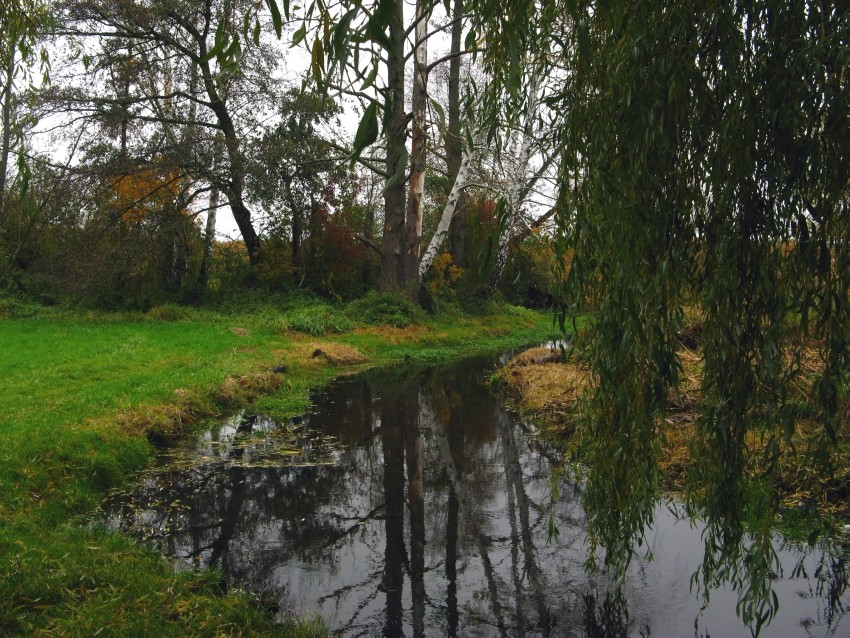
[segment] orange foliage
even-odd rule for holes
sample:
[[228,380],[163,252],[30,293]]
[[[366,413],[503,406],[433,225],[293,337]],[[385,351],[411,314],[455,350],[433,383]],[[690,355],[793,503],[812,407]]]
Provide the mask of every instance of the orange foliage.
[[180,191],[180,174],[174,169],[163,170],[157,167],[150,167],[119,177],[112,185],[117,205],[122,212],[121,217],[122,221],[128,224],[136,224],[153,215],[161,215],[173,212],[180,214],[186,214],[185,210],[176,211],[176,206]]
[[437,256],[434,261],[432,268],[432,278],[425,283],[425,286],[432,298],[437,301],[448,302],[454,300],[457,285],[463,274],[463,269],[454,264],[451,254],[444,252]]

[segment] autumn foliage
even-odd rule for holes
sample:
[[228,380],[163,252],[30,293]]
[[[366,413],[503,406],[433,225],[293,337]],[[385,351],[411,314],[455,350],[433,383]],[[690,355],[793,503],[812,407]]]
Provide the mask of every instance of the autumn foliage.
[[135,224],[145,220],[154,215],[160,216],[173,213],[186,214],[185,210],[178,210],[179,203],[181,175],[174,169],[162,169],[158,167],[149,167],[117,177],[112,184],[116,207],[120,211],[120,219],[127,224]]

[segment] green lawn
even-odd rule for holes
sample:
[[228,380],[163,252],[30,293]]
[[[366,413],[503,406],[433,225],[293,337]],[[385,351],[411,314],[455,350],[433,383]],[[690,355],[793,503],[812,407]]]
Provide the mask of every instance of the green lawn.
[[0,634],[103,635],[232,635],[259,633],[282,635],[325,635],[320,621],[278,625],[244,592],[220,592],[216,573],[173,573],[171,565],[154,551],[138,546],[132,539],[105,531],[91,515],[109,489],[119,486],[148,463],[154,449],[140,432],[119,426],[129,416],[183,402],[188,394],[207,416],[234,407],[221,396],[225,379],[286,364],[285,379],[277,393],[258,399],[262,407],[283,416],[305,409],[309,388],[325,382],[345,368],[318,365],[303,354],[322,342],[335,341],[357,348],[373,365],[391,364],[408,357],[433,363],[484,350],[503,349],[545,338],[553,332],[550,315],[506,307],[486,317],[446,317],[403,329],[361,328],[329,337],[313,337],[280,328],[287,323],[270,310],[261,317],[226,315],[194,310],[185,321],[155,321],[129,316],[76,317],[60,313],[23,319],[0,319],[0,587]]

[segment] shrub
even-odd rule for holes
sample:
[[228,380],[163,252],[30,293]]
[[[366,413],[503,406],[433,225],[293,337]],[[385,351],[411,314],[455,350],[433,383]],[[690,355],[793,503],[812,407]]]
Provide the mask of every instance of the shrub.
[[153,307],[146,314],[147,318],[160,321],[185,321],[190,319],[190,314],[189,310],[179,305],[169,303]]
[[452,257],[449,253],[442,253],[436,257],[427,277],[422,282],[428,296],[437,310],[446,305],[454,305],[457,301],[457,285],[463,274],[463,270],[454,264]]
[[12,297],[0,296],[0,317],[13,319],[24,318],[29,318],[34,316],[39,313],[40,309],[36,304],[18,300]]
[[553,296],[561,277],[565,277],[564,265],[557,262],[552,241],[546,238],[532,237],[516,246],[507,263],[500,288],[510,302],[528,307],[548,308],[552,306]]
[[387,325],[401,328],[421,322],[423,312],[414,304],[400,295],[372,291],[360,299],[354,301],[348,306],[347,315],[354,320],[372,325]]

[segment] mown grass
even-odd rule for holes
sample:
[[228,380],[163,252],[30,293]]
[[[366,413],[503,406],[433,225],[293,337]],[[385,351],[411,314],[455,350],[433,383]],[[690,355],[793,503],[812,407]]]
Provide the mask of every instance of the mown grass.
[[[436,362],[479,351],[507,348],[545,338],[552,331],[550,316],[507,307],[487,317],[416,318],[420,323],[401,328],[353,322],[342,309],[326,308],[321,313],[339,313],[339,325],[350,330],[321,338],[293,330],[287,316],[293,308],[255,307],[250,314],[168,307],[140,315],[78,315],[62,311],[34,311],[24,318],[0,318],[0,567],[0,635],[232,635],[251,634],[305,636],[326,634],[320,620],[278,624],[248,593],[222,590],[216,573],[174,573],[172,566],[153,550],[103,528],[92,515],[107,492],[144,469],[154,451],[145,434],[192,430],[204,418],[256,397],[257,392],[276,386],[276,393],[256,399],[259,408],[281,417],[300,413],[308,407],[308,390],[346,371],[407,360]],[[285,371],[276,376],[267,371],[282,366]],[[337,355],[356,351],[363,356]]]

